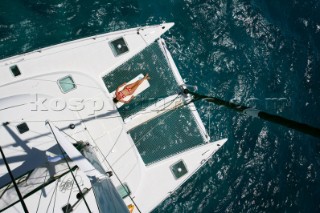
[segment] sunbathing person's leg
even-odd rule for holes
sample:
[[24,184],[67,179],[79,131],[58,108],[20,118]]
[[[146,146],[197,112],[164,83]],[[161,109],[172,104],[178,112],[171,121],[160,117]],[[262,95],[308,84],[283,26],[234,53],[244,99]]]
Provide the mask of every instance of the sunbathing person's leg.
[[149,75],[147,74],[144,76],[145,77],[131,84],[126,85],[124,89],[127,89],[129,93],[129,95],[132,95],[141,84],[141,82],[142,84],[144,80],[149,79],[150,79]]

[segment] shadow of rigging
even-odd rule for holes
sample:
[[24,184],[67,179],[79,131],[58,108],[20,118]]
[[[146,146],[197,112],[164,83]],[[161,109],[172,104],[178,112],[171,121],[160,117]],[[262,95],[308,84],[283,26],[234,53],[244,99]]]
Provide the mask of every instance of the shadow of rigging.
[[[17,163],[22,162],[22,164],[16,168],[11,171],[15,178],[19,177],[27,173],[36,168],[45,166],[48,170],[51,178],[56,172],[54,169],[54,163],[48,163],[48,157],[46,153],[47,151],[57,155],[62,155],[61,151],[57,144],[53,146],[47,150],[43,151],[33,147],[31,148],[27,145],[29,141],[51,135],[52,133],[49,131],[45,133],[37,135],[38,136],[28,138],[23,140],[7,125],[2,125],[10,135],[15,142],[13,147],[21,147],[23,150],[23,154],[16,156],[6,158],[9,165]],[[85,119],[78,119],[82,120],[74,124],[76,126],[80,126],[82,122],[87,122],[95,119],[107,117],[117,113],[117,110],[112,110],[109,112],[101,115],[95,116],[90,117]],[[0,177],[0,183],[1,183],[0,187],[4,186],[10,183],[11,181],[10,175],[8,173]],[[69,125],[60,129],[61,131],[69,129]],[[4,165],[4,161],[1,157],[0,164]],[[8,145],[4,147],[8,147],[12,145]],[[43,122],[45,126],[45,121],[43,121]],[[74,159],[75,161],[78,159]]]
[[[92,116],[85,119],[80,119],[75,123],[71,121],[69,125],[66,126],[58,129],[61,131],[64,131],[70,129],[70,124],[74,124],[76,128],[77,127],[80,126],[82,122],[88,122],[97,119],[101,118],[103,119],[109,117],[113,115],[117,115],[118,118],[117,111],[115,108],[114,110],[110,110],[109,112],[96,116]],[[28,138],[17,146],[23,145],[25,147],[29,149],[26,145],[28,142],[36,139],[51,135],[52,133],[48,130],[49,131],[41,134],[40,133],[36,136]],[[4,148],[8,147],[9,145],[5,146],[1,146]],[[21,140],[20,138],[16,136],[18,139],[18,140],[22,141]],[[45,126],[45,122],[46,122],[44,119],[43,123]],[[10,131],[14,134],[15,134],[12,130]],[[55,122],[53,119],[51,122]],[[61,122],[60,120],[56,122]],[[62,122],[66,122],[68,121],[64,121]],[[114,118],[113,116],[112,118]]]
[[[54,153],[60,153],[57,145],[52,146],[50,149],[43,151],[33,147],[31,149],[27,144],[28,140],[23,141],[18,135],[17,136],[11,128],[7,125],[3,125],[6,130],[14,140],[15,142],[16,143],[12,146],[15,147],[21,147],[23,150],[23,154],[22,154],[18,156],[8,157],[6,158],[9,165],[15,164],[21,162],[22,162],[22,164],[16,168],[11,170],[15,178],[19,177],[36,168],[42,166],[47,162],[47,158],[46,151],[48,151]],[[0,176],[0,180],[1,186],[7,185],[8,183],[13,182],[12,181],[8,172],[1,177]],[[48,168],[50,175],[56,173],[50,168]],[[0,164],[4,165],[4,161],[1,157],[0,162]]]

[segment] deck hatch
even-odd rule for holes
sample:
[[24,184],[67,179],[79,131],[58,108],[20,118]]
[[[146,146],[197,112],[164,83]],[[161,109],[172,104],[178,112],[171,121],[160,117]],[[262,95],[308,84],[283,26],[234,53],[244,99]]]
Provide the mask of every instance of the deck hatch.
[[110,42],[109,44],[111,48],[114,55],[115,56],[119,56],[129,51],[129,49],[123,37],[122,37],[120,38],[119,38]]
[[13,65],[15,66],[11,66],[10,69],[12,73],[14,76],[15,77],[19,76],[20,74],[21,76],[21,73],[17,65]]
[[17,126],[17,128],[20,134],[22,134],[28,131],[29,131],[29,127],[28,126],[25,122],[20,124]]
[[172,165],[171,166],[170,168],[172,173],[176,179],[178,179],[184,175],[188,173],[188,171],[185,164],[184,164],[183,160],[181,160]]
[[74,82],[74,81],[71,76],[67,76],[63,78],[58,80],[58,84],[60,88],[63,93],[67,93],[76,88],[76,86]]

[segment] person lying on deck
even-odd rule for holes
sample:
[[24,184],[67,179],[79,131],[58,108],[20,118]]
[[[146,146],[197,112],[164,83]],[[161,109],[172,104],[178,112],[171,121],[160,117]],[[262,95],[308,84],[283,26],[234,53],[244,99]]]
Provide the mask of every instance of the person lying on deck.
[[[120,91],[119,91],[121,87],[125,85],[126,83],[126,82],[121,85],[116,89],[115,96],[113,99],[114,103],[121,102],[125,103],[129,103],[134,97],[133,95],[136,90],[141,84],[144,80],[149,80],[150,78],[148,74],[148,72],[142,79],[138,80],[135,82],[127,85]],[[131,98],[127,101],[123,99],[128,96],[129,96],[132,95]]]

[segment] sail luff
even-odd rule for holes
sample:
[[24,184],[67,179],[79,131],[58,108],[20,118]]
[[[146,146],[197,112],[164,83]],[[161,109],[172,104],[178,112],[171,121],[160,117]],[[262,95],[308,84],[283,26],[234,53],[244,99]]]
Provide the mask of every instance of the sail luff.
[[51,126],[50,130],[56,137],[57,141],[62,148],[67,154],[68,156],[80,169],[82,171],[88,176],[90,180],[97,180],[103,178],[107,177],[106,176],[95,169],[91,163],[74,147],[72,143],[68,141],[64,135],[63,136],[59,129],[53,125],[48,121],[47,120],[46,124]]

